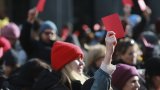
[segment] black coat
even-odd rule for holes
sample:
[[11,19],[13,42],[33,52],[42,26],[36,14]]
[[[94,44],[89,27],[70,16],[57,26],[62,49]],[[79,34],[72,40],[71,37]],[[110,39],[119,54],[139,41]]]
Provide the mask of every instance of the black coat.
[[51,60],[50,56],[52,44],[55,42],[53,41],[49,42],[51,43],[46,43],[40,40],[39,41],[37,40],[32,39],[31,36],[32,24],[31,24],[28,22],[27,22],[23,24],[20,38],[20,42],[23,48],[26,52],[28,57],[28,59],[35,58],[39,58],[50,64],[50,60]]
[[[45,71],[41,73],[38,78],[36,82],[33,86],[32,90],[71,90],[69,85],[66,83],[67,84],[63,84],[61,81],[61,73],[53,71],[52,72],[48,71]],[[82,85],[81,85],[80,81],[71,81],[71,86],[72,90],[81,90]]]
[[66,89],[62,89],[65,87],[61,84],[60,83],[60,79],[61,75],[58,73],[54,71],[51,72],[47,70],[46,70],[42,72],[41,73],[38,77],[36,82],[34,84],[32,90],[53,90],[51,89],[56,87],[60,89],[53,89],[56,90],[68,90]]

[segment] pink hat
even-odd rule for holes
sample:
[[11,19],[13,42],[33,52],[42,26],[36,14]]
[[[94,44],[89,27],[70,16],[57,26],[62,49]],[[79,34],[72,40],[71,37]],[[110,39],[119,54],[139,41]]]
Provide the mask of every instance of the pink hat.
[[7,25],[3,28],[2,27],[1,34],[1,35],[5,37],[6,38],[11,38],[16,39],[20,37],[20,30],[18,26],[14,23],[10,23]]
[[54,70],[58,70],[62,69],[65,65],[74,60],[80,56],[81,56],[83,59],[84,55],[81,49],[81,48],[73,44],[65,42],[60,41],[56,41],[53,46],[51,52],[51,64]]

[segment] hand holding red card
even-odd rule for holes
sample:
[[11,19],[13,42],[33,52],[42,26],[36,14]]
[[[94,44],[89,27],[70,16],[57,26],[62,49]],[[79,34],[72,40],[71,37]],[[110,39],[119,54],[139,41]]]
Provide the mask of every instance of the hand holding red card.
[[116,13],[108,16],[103,17],[102,20],[103,23],[107,31],[114,31],[116,34],[115,33],[116,37],[117,38],[123,38],[125,34],[125,32],[122,25],[121,21],[118,14]]
[[44,10],[44,6],[46,2],[46,0],[39,0],[38,5],[37,3],[36,9],[38,12],[42,12]]

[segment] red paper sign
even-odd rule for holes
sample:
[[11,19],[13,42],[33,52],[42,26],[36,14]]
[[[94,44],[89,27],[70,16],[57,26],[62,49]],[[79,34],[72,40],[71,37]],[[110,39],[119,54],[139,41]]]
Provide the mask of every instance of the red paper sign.
[[132,8],[133,4],[133,1],[131,0],[122,0],[123,5],[130,5]]
[[44,6],[46,2],[46,0],[39,0],[38,5],[37,3],[36,9],[38,12],[42,12],[44,10]]
[[122,25],[121,21],[118,14],[117,13],[107,16],[103,17],[102,20],[103,23],[107,31],[114,31],[116,34],[116,38],[120,38],[124,37],[125,33],[125,32]]
[[141,10],[144,11],[145,11],[147,7],[144,1],[145,0],[138,0],[138,4],[139,4]]

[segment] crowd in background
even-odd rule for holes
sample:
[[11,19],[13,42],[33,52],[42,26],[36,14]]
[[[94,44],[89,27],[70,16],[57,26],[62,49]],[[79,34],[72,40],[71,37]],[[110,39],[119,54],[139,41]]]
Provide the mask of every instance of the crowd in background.
[[[132,6],[128,5],[124,5],[123,10],[124,14],[121,17],[122,24],[125,31],[125,37],[120,39],[115,39],[115,32],[108,32],[101,21],[96,23],[91,27],[84,23],[74,30],[68,25],[64,25],[59,31],[56,25],[53,21],[48,20],[44,21],[38,18],[38,13],[35,8],[31,8],[28,12],[28,17],[24,23],[20,25],[18,25],[11,21],[5,16],[0,16],[0,82],[0,86],[1,90],[91,90],[149,90],[160,90],[160,40],[159,42],[160,34],[160,20],[158,17],[156,22],[152,24],[150,22],[150,18],[152,11],[147,5],[147,8],[139,14],[133,12]],[[113,34],[110,38],[109,34]]]

